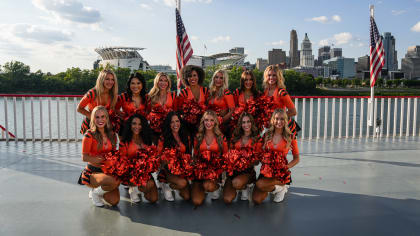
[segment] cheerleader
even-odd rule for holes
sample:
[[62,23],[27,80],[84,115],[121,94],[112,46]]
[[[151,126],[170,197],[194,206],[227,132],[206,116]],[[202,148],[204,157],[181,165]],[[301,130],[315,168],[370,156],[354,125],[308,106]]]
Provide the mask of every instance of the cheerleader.
[[119,190],[118,191],[119,182],[114,177],[104,174],[101,168],[101,166],[104,160],[104,154],[116,149],[116,136],[113,132],[109,119],[107,109],[103,106],[96,106],[91,113],[90,129],[85,134],[82,141],[82,160],[87,163],[87,165],[80,175],[79,184],[83,184],[93,189],[89,193],[89,197],[91,198],[94,205],[99,207],[104,205],[103,199],[111,205],[117,205],[120,199]]
[[125,120],[129,117],[136,113],[146,116],[148,113],[146,89],[146,84],[145,79],[142,74],[137,72],[131,74],[127,82],[126,87],[126,92],[125,92],[118,96],[118,100],[116,104],[115,108],[119,113],[122,107],[122,114]]
[[264,96],[269,97],[273,97],[276,108],[280,108],[286,110],[287,108],[287,113],[288,117],[292,117],[296,115],[296,110],[294,104],[286,90],[285,83],[284,85],[285,80],[281,71],[277,66],[270,65],[265,69],[264,74],[263,86],[265,90],[264,92]]
[[273,202],[282,202],[288,189],[286,185],[291,183],[290,169],[299,163],[299,152],[297,144],[297,140],[293,138],[291,133],[287,124],[288,119],[286,111],[282,109],[276,109],[273,113],[270,122],[270,127],[265,135],[263,149],[265,151],[272,151],[276,152],[284,157],[287,164],[286,156],[290,149],[292,150],[293,160],[285,166],[289,169],[284,173],[286,173],[282,178],[270,177],[265,177],[264,173],[262,165],[260,176],[256,183],[252,197],[255,204],[260,204],[267,196],[269,192],[274,194]]
[[[122,156],[126,156],[129,158],[135,158],[138,150],[152,145],[151,137],[152,131],[149,126],[147,120],[141,114],[135,114],[130,116],[126,122],[125,122],[119,149]],[[139,202],[140,200],[138,195],[140,190],[144,195],[145,199],[151,203],[157,202],[158,198],[158,194],[157,187],[153,178],[150,174],[150,178],[147,182],[146,186],[129,186],[129,192],[130,198],[132,202]]]
[[[184,105],[190,101],[190,102],[194,101],[195,102],[204,109],[206,101],[208,97],[208,89],[202,86],[204,81],[205,75],[204,70],[200,67],[192,65],[187,65],[182,68],[181,73],[181,77],[182,83],[187,87],[182,90],[177,98],[176,105],[176,109],[183,110]],[[184,119],[187,123],[187,127],[190,133],[192,140],[196,132],[200,117],[195,117],[199,119],[195,119],[194,121],[189,120],[184,111]]]
[[252,71],[250,70],[246,70],[241,74],[240,83],[240,88],[236,90],[234,95],[236,106],[243,107],[247,106],[246,105],[247,101],[256,99],[259,95],[259,91],[257,90],[255,77]]
[[96,106],[101,105],[105,107],[109,112],[115,108],[117,102],[118,96],[118,85],[117,78],[115,74],[112,70],[106,69],[100,72],[96,81],[96,85],[86,93],[79,103],[77,107],[77,112],[78,112],[85,116],[84,120],[81,127],[80,133],[83,134],[89,129],[91,113]]
[[[210,110],[205,112],[200,122],[199,128],[196,137],[194,148],[194,155],[196,164],[200,162],[200,154],[203,154],[206,150],[213,154],[219,156],[218,159],[223,154],[227,152],[228,147],[225,139],[219,128],[219,124],[216,113]],[[194,205],[197,206],[202,204],[205,198],[205,192],[212,192],[212,199],[218,199],[220,194],[218,180],[220,179],[218,175],[213,179],[209,179],[199,180],[196,173],[195,178],[192,183],[191,197]]]
[[[232,150],[234,149],[239,150],[242,148],[246,148],[253,152],[257,155],[261,150],[262,144],[259,133],[258,129],[255,124],[253,117],[249,113],[244,112],[240,117],[237,125],[233,133],[230,148]],[[249,196],[249,188],[251,184],[255,182],[256,178],[256,173],[254,169],[254,164],[256,164],[254,160],[252,160],[251,166],[242,172],[234,171],[232,176],[228,175],[224,185],[223,194],[224,202],[228,204],[232,202],[236,197],[237,191],[241,190],[241,200],[248,200]]]
[[155,132],[154,142],[156,142],[162,131],[163,120],[168,112],[174,110],[175,98],[175,92],[171,92],[171,81],[167,75],[163,72],[159,72],[156,76],[154,80],[154,86],[150,91],[148,95],[150,103],[149,108],[150,106],[151,110],[147,117],[151,125]]
[[207,101],[208,109],[216,111],[222,118],[223,124],[230,120],[233,111],[235,107],[234,97],[230,92],[228,88],[228,73],[224,70],[219,70],[215,71],[211,80],[209,87],[209,97]]
[[[168,113],[165,119],[163,128],[162,137],[159,141],[158,148],[160,152],[164,151],[166,149],[172,149],[174,148],[181,153],[191,154],[191,143],[184,125],[182,120],[178,113],[172,111]],[[158,180],[163,183],[161,184],[164,196],[167,201],[174,201],[172,193],[172,189],[178,190],[181,197],[185,200],[190,200],[190,190],[188,180],[184,177],[175,175],[171,173],[166,165],[160,172],[158,176]]]

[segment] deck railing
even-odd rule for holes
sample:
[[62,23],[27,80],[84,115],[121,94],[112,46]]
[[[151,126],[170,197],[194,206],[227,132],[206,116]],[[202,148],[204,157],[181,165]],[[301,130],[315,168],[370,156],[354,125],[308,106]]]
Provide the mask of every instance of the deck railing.
[[[414,136],[419,135],[417,124],[420,120],[417,114],[419,107],[418,100],[419,96],[398,96],[386,97],[382,96],[376,97],[374,104],[374,115],[373,126],[367,126],[367,114],[368,96],[342,96],[338,97],[322,96],[294,96],[294,102],[298,113],[295,118],[302,129],[299,135],[299,139],[311,139],[377,137]],[[67,141],[78,141],[83,137],[79,132],[83,116],[76,111],[77,104],[82,96],[78,95],[16,95],[0,94],[0,117],[1,140],[6,141]]]

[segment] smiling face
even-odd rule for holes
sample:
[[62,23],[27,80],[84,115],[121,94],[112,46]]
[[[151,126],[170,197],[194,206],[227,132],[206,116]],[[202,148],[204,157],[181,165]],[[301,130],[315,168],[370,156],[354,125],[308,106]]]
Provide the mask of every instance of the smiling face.
[[111,90],[113,87],[115,83],[115,80],[113,75],[109,73],[108,73],[105,78],[103,84],[104,88],[107,90]]
[[198,85],[199,78],[198,74],[194,69],[189,76],[188,75],[187,80],[190,86],[193,86]]
[[252,89],[252,88],[254,84],[254,82],[251,76],[252,75],[246,75],[246,77],[242,80],[244,81],[244,85],[245,89],[250,89],[248,90]]
[[274,125],[275,129],[279,129],[281,130],[285,127],[286,121],[285,117],[280,113],[276,113],[273,118],[272,123]]
[[108,120],[107,119],[107,115],[104,110],[97,110],[94,116],[94,122],[97,128],[101,129],[105,128],[106,125]]
[[139,135],[141,131],[142,128],[141,121],[139,118],[135,117],[135,119],[134,117],[131,123],[131,130],[134,136],[135,135]]
[[224,77],[223,73],[220,72],[218,73],[214,76],[214,85],[217,87],[215,88],[219,88],[223,86],[224,81]]
[[169,84],[167,76],[161,76],[159,79],[158,86],[160,90],[165,90],[167,89]]
[[130,84],[130,89],[133,94],[140,94],[141,91],[143,87],[143,85],[139,79],[135,77],[131,79]]
[[177,115],[173,115],[175,116],[172,116],[171,120],[170,127],[172,131],[173,132],[178,133],[181,125],[179,118]]
[[276,72],[274,70],[270,70],[267,75],[268,79],[267,77],[267,81],[268,85],[275,85],[277,84],[277,80],[278,80]]
[[248,116],[244,116],[242,120],[241,126],[244,132],[251,132],[252,124],[250,118]]
[[214,117],[211,115],[208,114],[204,116],[204,126],[206,130],[213,130],[214,126],[215,128],[215,124],[216,122],[215,117]]

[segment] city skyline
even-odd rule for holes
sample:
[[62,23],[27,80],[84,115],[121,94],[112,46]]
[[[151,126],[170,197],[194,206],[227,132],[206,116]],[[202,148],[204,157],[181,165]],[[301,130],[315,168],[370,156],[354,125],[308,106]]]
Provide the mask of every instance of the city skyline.
[[[1,21],[0,28],[3,32],[0,36],[0,65],[15,59],[31,66],[32,72],[40,69],[44,72],[56,73],[72,67],[79,67],[83,69],[91,69],[94,61],[99,57],[93,49],[103,46],[126,46],[147,48],[140,53],[151,65],[163,64],[175,67],[175,18],[174,13],[175,1],[167,0],[125,0],[117,2],[106,0],[100,2],[92,0],[68,0],[64,1],[52,0],[16,0],[0,2],[0,7],[5,11],[0,17]],[[369,53],[369,4],[362,0],[319,3],[304,1],[290,3],[283,1],[264,1],[262,5],[251,1],[244,1],[239,4],[235,1],[199,0],[183,0],[181,14],[195,54],[200,55],[226,52],[233,47],[244,47],[248,56],[245,60],[255,64],[257,58],[267,58],[267,52],[274,48],[283,50],[289,55],[290,30],[296,29],[300,51],[300,44],[306,32],[312,43],[313,55],[318,58],[316,51],[323,45],[333,45],[343,49],[343,56],[356,59]],[[420,45],[420,0],[408,0],[395,2],[375,0],[371,2],[375,7],[375,17],[380,33],[390,32],[395,38],[399,64],[406,53],[409,46]]]

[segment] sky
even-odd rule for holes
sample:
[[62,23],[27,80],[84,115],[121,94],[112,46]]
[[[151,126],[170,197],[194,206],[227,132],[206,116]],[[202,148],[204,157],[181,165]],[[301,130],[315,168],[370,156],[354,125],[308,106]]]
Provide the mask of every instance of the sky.
[[[375,19],[380,33],[389,32],[395,37],[399,66],[409,46],[420,45],[420,0],[322,0],[318,1],[308,0],[181,0],[181,15],[194,51],[195,55],[208,55],[225,52],[234,47],[244,47],[247,55],[246,61],[255,63],[257,58],[267,58],[269,49],[278,48],[285,50],[288,54],[290,43],[290,30],[295,29],[298,35],[299,48],[306,32],[312,43],[313,54],[317,59],[319,46],[334,45],[343,49],[343,56],[356,58],[368,54],[369,48],[369,4],[375,5]],[[100,56],[93,50],[98,47],[117,46],[142,47],[141,54],[150,65],[169,65],[175,68],[176,61],[175,56],[176,45],[175,36],[175,0],[0,0],[0,7],[0,65],[13,60],[22,62],[30,66],[32,71],[38,71],[57,73],[72,67],[91,69],[94,61]]]

